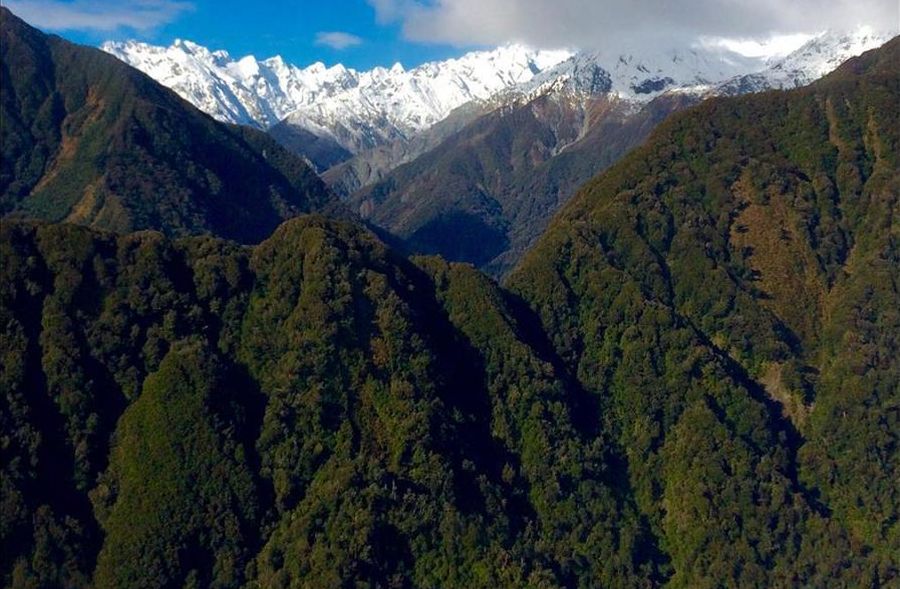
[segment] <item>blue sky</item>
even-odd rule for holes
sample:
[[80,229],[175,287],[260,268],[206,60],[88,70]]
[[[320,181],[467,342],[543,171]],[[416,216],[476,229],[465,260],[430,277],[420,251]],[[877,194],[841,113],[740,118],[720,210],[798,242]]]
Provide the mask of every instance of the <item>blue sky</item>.
[[[105,40],[140,39],[151,43],[167,45],[177,38],[189,39],[213,49],[227,49],[234,57],[252,54],[262,58],[280,54],[289,62],[304,66],[316,61],[322,61],[329,65],[340,62],[359,69],[367,69],[377,65],[389,66],[398,61],[409,67],[427,61],[457,56],[472,47],[465,44],[436,44],[404,40],[401,22],[376,18],[375,1],[358,0],[217,0],[54,0],[0,0],[31,23],[43,29],[80,43],[96,45]],[[116,23],[141,23],[136,27]],[[347,39],[358,43],[333,43]],[[336,32],[344,35],[327,35]]]

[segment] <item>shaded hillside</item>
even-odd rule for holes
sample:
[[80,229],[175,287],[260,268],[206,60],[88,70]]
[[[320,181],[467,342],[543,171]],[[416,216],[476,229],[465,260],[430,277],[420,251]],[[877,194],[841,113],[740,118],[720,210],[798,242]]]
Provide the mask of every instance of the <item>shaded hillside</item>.
[[491,110],[490,103],[486,101],[473,101],[455,109],[445,118],[434,125],[410,138],[406,138],[362,152],[324,172],[321,177],[337,194],[343,197],[349,196],[362,188],[378,182],[394,169],[417,158],[438,146],[445,140],[458,132],[470,123]]
[[[559,354],[584,388],[599,399],[602,421],[613,435],[640,510],[668,548],[676,586],[717,586],[711,555],[724,539],[761,525],[784,540],[787,522],[733,518],[735,506],[752,497],[757,509],[774,500],[780,515],[798,508],[810,516],[807,538],[835,566],[816,582],[798,570],[787,585],[888,586],[897,583],[900,548],[900,497],[898,493],[900,412],[900,256],[896,218],[900,188],[900,38],[851,61],[819,83],[802,90],[712,101],[666,122],[647,143],[580,191],[509,279],[509,287],[532,304]],[[732,548],[732,565],[746,587],[781,550],[778,540]],[[711,377],[702,355],[711,355],[748,389],[745,396],[722,397],[722,381]],[[762,439],[746,403],[757,403],[773,420]],[[771,457],[751,456],[770,442],[780,447]],[[708,522],[702,533],[692,527],[695,520]]]
[[643,142],[656,126],[672,113],[696,104],[699,99],[691,94],[661,96],[647,104],[637,112],[614,116],[602,111],[593,115],[588,123],[588,129],[582,138],[528,173],[517,174],[510,189],[509,205],[505,208],[510,219],[510,248],[482,268],[488,273],[499,276],[507,273],[542,233],[559,208],[587,181],[616,162],[631,149]]
[[266,131],[274,139],[291,152],[307,159],[318,172],[322,172],[351,158],[352,154],[332,139],[323,136],[319,136],[305,129],[282,122],[275,125]]
[[[441,254],[449,259],[470,262],[499,275],[507,271],[544,228],[556,209],[582,184],[640,142],[671,111],[693,103],[692,97],[660,97],[636,113],[629,104],[601,97],[584,104],[567,96],[550,93],[514,107],[496,110],[476,119],[423,155],[387,174],[382,180],[351,195],[351,201],[363,217],[405,239],[413,251]],[[329,179],[338,172],[329,171]]]
[[261,241],[285,218],[331,205],[334,197],[306,164],[260,131],[217,123],[144,75],[99,50],[78,46],[35,30],[3,8],[0,12],[0,93],[2,156],[0,171],[0,212],[55,221],[68,221],[121,232],[152,227],[173,235],[209,233],[248,242]]

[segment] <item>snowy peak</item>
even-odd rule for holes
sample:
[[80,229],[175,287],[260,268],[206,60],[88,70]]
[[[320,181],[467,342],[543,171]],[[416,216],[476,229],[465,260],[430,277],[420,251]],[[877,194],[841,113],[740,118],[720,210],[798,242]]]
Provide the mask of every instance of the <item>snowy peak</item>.
[[665,93],[686,93],[698,96],[747,93],[773,89],[789,89],[809,84],[834,70],[847,59],[880,46],[893,37],[894,33],[880,32],[868,27],[860,27],[850,32],[829,31],[819,34],[788,55],[770,59],[747,57],[725,48],[700,44],[685,49],[653,50],[638,47],[615,54],[600,52],[579,52],[559,64],[536,75],[528,82],[515,86],[495,97],[492,102],[499,104],[527,101],[539,95],[560,95],[576,101],[583,101],[599,95],[604,95],[639,106]]
[[301,105],[287,117],[286,123],[307,129],[317,134],[328,136],[350,151],[354,152],[410,137],[427,129],[447,116],[451,111],[473,100],[484,100],[502,90],[529,80],[537,73],[567,58],[571,53],[560,51],[535,51],[522,46],[510,45],[490,51],[474,52],[457,59],[428,63],[406,71],[399,63],[389,69],[377,68],[361,74],[357,85],[314,104]]
[[795,72],[804,75],[809,83],[831,72],[849,58],[879,47],[892,38],[895,33],[876,31],[870,27],[862,27],[850,32],[827,31],[810,40],[794,52],[782,59],[773,62],[768,69],[772,72]]
[[[684,51],[672,51],[666,54],[644,57],[637,59],[620,57],[615,64],[613,77],[618,80],[619,94],[638,96],[655,94],[669,89],[712,85],[757,66],[757,61],[729,52],[712,52],[694,48]],[[667,80],[666,84],[658,84],[662,80]]]
[[732,78],[715,89],[713,94],[739,94],[774,89],[791,89],[806,85],[828,74],[850,58],[879,47],[895,36],[897,32],[879,31],[864,25],[848,32],[826,31],[812,38],[799,48],[786,56],[768,61],[764,67],[757,71]]
[[613,84],[613,90],[619,97],[637,100],[651,99],[664,91],[690,87],[707,86],[719,83],[736,75],[746,72],[759,65],[758,61],[727,51],[712,51],[696,47],[685,49],[675,49],[663,52],[635,54],[631,53],[619,55],[613,62],[610,71]]
[[193,42],[179,39],[167,48],[132,41],[102,44],[102,49],[148,74],[219,120],[268,128],[290,115],[290,121],[318,134],[327,135],[352,151],[420,132],[447,116],[450,111],[473,99],[485,99],[503,89],[526,81],[570,56],[566,51],[536,51],[515,44],[488,51],[472,52],[457,59],[428,63],[407,71],[399,62],[388,68],[378,67],[364,73],[339,65],[327,67],[320,61],[302,69],[289,64],[279,56],[261,60],[249,55],[236,60],[224,51],[212,51]]
[[170,47],[160,47],[132,41],[104,43],[101,48],[171,88],[194,105],[222,121],[266,128],[277,123],[300,105],[312,103],[324,96],[329,96],[358,84],[359,74],[342,66],[327,68],[321,62],[304,69],[287,64],[279,55],[261,61],[249,55],[235,61],[225,50],[212,51],[191,41],[178,39]]
[[555,95],[566,96],[575,101],[582,101],[601,95],[637,105],[648,102],[666,92],[708,90],[736,76],[762,68],[766,64],[762,60],[748,58],[726,50],[698,48],[664,50],[639,48],[619,53],[588,51],[580,52],[554,67],[540,73],[528,82],[514,87],[497,97],[494,101],[503,102],[529,100],[538,95]]

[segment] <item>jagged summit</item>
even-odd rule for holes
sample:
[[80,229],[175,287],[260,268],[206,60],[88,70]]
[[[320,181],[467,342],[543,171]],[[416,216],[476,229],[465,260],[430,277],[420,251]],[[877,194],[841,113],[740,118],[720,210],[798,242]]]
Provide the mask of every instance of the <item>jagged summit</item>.
[[301,68],[288,64],[279,56],[261,60],[248,56],[236,60],[225,51],[212,51],[189,41],[177,40],[167,48],[136,42],[106,42],[101,48],[150,75],[219,120],[268,128],[290,115],[289,121],[315,133],[332,137],[345,148],[354,151],[422,131],[445,117],[454,109],[474,99],[485,99],[503,89],[526,81],[570,56],[567,51],[538,51],[519,45],[509,45],[489,51],[472,52],[456,59],[429,63],[407,70],[399,63],[362,72],[338,64],[328,68],[320,62]]
[[359,83],[336,95],[299,108],[288,116],[285,122],[335,139],[341,146],[353,152],[410,137],[427,129],[442,120],[456,108],[473,100],[485,100],[499,91],[530,80],[535,73],[551,67],[570,54],[558,51],[535,51],[519,45],[510,45],[490,51],[469,53],[458,59],[428,63],[407,71],[398,63],[390,69],[376,68],[360,75]]
[[302,106],[336,94],[359,83],[360,74],[339,64],[330,68],[319,62],[302,69],[287,63],[279,56],[261,60],[251,55],[236,60],[225,50],[212,51],[191,41],[178,39],[167,48],[134,41],[104,43],[101,48],[171,88],[194,105],[222,121],[267,128],[275,124]]

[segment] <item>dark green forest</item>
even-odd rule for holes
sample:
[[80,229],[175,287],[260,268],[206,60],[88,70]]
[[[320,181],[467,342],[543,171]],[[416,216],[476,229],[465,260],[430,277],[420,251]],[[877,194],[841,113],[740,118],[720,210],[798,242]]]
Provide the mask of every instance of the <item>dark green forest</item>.
[[[201,587],[404,588],[896,587],[900,581],[900,237],[896,222],[900,190],[900,39],[852,61],[804,90],[711,100],[668,119],[644,144],[578,192],[502,286],[468,265],[427,257],[406,257],[351,220],[309,214],[283,222],[266,240],[251,246],[214,236],[216,225],[107,226],[82,219],[88,228],[35,212],[46,199],[23,169],[42,170],[61,147],[25,148],[6,140],[57,128],[36,114],[18,119],[26,86],[8,92],[15,43],[66,53],[70,46],[19,25],[3,12],[3,203],[13,202],[0,227],[0,577],[11,588]],[[138,200],[154,211],[169,197],[148,187]],[[230,142],[244,131],[197,119]],[[84,169],[109,177],[103,159]],[[37,102],[59,94],[48,85]],[[172,164],[196,171],[188,158]]]

